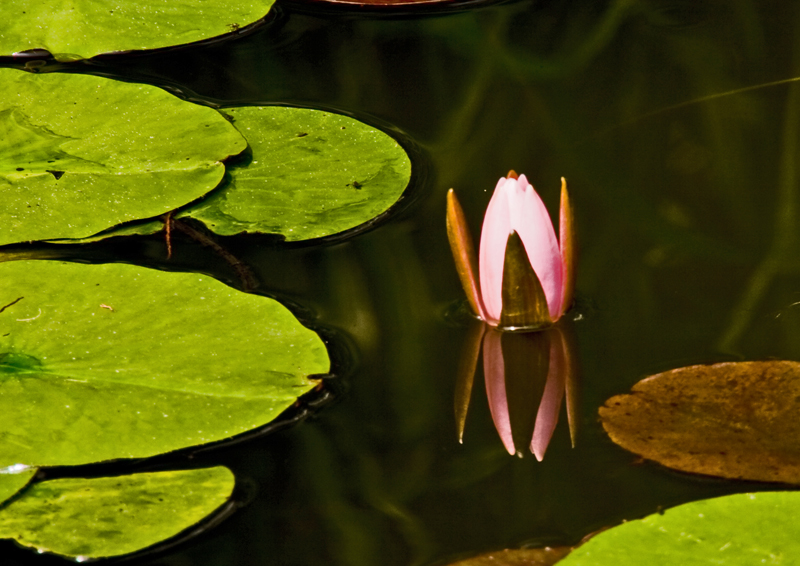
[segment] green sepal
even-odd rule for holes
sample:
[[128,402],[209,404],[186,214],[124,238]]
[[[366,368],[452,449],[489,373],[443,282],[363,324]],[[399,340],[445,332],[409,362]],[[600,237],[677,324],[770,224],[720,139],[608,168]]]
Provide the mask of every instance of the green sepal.
[[553,321],[550,316],[547,302],[543,288],[529,261],[524,245],[516,232],[512,232],[508,239],[505,254],[502,289],[502,310],[498,326],[503,329],[514,331],[542,329],[551,325]]

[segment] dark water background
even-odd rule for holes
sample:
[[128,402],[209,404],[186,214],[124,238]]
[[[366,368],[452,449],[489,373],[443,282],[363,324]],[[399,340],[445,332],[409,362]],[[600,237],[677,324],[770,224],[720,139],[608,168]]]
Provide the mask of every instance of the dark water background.
[[[471,554],[508,547],[573,544],[594,530],[691,500],[770,486],[690,476],[645,463],[611,443],[598,423],[597,408],[647,375],[689,364],[748,359],[800,359],[800,225],[797,221],[800,83],[785,83],[742,91],[738,89],[800,76],[800,5],[784,1],[715,0],[521,1],[394,17],[368,12],[321,12],[311,4],[280,4],[260,29],[229,41],[149,54],[100,58],[79,70],[167,86],[191,99],[216,104],[291,104],[344,112],[393,132],[410,149],[415,173],[412,190],[392,215],[372,230],[342,241],[283,246],[257,236],[220,238],[226,249],[251,266],[261,283],[256,291],[285,300],[305,323],[325,334],[336,359],[329,401],[302,423],[234,446],[114,470],[223,464],[237,473],[239,510],[217,527],[166,552],[133,558],[129,563],[167,566],[336,565],[347,566],[443,564]],[[576,337],[581,385],[579,436],[572,449],[564,412],[544,461],[508,456],[493,427],[479,371],[462,444],[458,444],[453,406],[456,371],[467,327],[455,309],[463,296],[449,252],[444,226],[445,190],[455,186],[476,234],[496,180],[511,168],[526,174],[555,214],[561,175],[568,179],[575,210],[580,253],[576,306],[568,316]],[[236,286],[236,274],[208,249],[179,239],[174,259],[166,262],[163,240],[155,237],[65,249],[65,256],[96,261],[121,260],[163,268],[208,272]],[[57,564],[63,561],[2,543],[2,565]]]

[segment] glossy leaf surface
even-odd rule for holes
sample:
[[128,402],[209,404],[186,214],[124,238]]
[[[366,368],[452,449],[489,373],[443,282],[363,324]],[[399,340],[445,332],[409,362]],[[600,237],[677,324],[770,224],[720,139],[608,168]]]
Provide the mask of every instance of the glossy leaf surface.
[[626,449],[667,466],[684,471],[740,479],[800,483],[800,423],[796,417],[800,408],[800,363],[789,361],[727,363],[685,367],[646,378],[635,385],[631,393],[612,397],[600,410],[602,424],[614,442]]
[[800,529],[797,525],[796,517],[800,511],[800,492],[764,492],[752,494],[739,494],[685,504],[639,520],[633,520],[598,534],[576,549],[559,564],[565,566],[671,566],[678,564],[690,566],[701,565],[746,566],[754,564],[796,564],[800,558]]
[[252,153],[252,161],[245,166],[230,168],[231,183],[181,214],[202,221],[217,234],[230,235],[245,232],[282,234],[290,241],[322,237],[344,231],[372,220],[384,212],[400,198],[410,179],[411,168],[408,156],[396,141],[381,131],[348,117],[316,110],[272,106],[228,108],[223,111],[233,118],[235,126],[247,140]]
[[23,492],[21,496],[0,511],[0,538],[10,538],[25,546],[82,560],[128,554],[148,547],[176,535],[200,521],[226,502],[234,488],[234,476],[226,467],[135,474],[126,476],[88,479],[80,478],[56,479],[35,484]]
[[241,152],[247,144],[239,133],[215,110],[182,101],[156,87],[126,83],[86,75],[56,74],[35,75],[12,69],[0,69],[3,88],[0,92],[0,169],[0,245],[31,240],[86,237],[123,222],[160,215],[194,200],[212,190],[223,177],[225,170],[221,160]]
[[0,301],[6,307],[0,314],[0,467],[15,465],[73,465],[118,458],[144,457],[226,438],[268,423],[316,384],[306,376],[328,372],[329,362],[325,346],[316,334],[301,325],[287,309],[272,299],[239,292],[209,277],[193,274],[166,273],[123,264],[84,265],[45,261],[17,261],[0,264]]
[[11,470],[7,470],[0,474],[0,503],[4,502],[15,494],[27,484],[36,472],[36,468],[32,468],[23,470],[13,474]]
[[26,0],[4,0],[0,12],[3,22],[0,35],[0,55],[7,55],[24,50],[45,49],[61,60],[90,57],[103,53],[118,51],[155,49],[194,42],[228,33],[258,20],[268,12],[274,0],[247,0],[239,2],[210,2],[206,0],[185,0],[166,2],[162,0],[130,0],[118,3],[98,2],[94,0],[43,0],[33,3]]

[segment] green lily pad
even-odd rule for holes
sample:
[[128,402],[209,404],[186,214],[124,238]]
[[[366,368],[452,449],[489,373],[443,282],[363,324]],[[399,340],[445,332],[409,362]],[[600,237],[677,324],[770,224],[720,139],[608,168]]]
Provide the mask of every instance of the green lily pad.
[[86,75],[56,74],[35,75],[12,69],[0,69],[0,195],[0,245],[31,240],[87,237],[123,222],[157,216],[193,201],[218,185],[226,171],[221,160],[241,152],[247,144],[236,129],[215,110],[182,101],[156,87],[126,83]]
[[596,535],[559,562],[559,566],[672,566],[678,564],[688,566],[710,565],[745,566],[756,564],[797,564],[800,560],[800,529],[796,519],[800,511],[800,492],[764,492],[752,494],[739,494],[685,504],[645,518],[628,522]]
[[225,34],[261,19],[269,10],[275,0],[255,0],[232,2],[209,2],[205,0],[183,0],[179,2],[165,2],[161,0],[131,0],[114,4],[92,0],[43,0],[33,3],[26,0],[4,0],[0,12],[3,22],[0,38],[0,54],[7,55],[24,50],[45,49],[61,60],[92,57],[104,52],[153,49],[190,43]]
[[223,111],[234,119],[234,125],[247,140],[252,152],[252,162],[245,166],[230,168],[231,183],[183,212],[178,217],[190,217],[203,222],[211,230],[223,236],[246,232],[283,234],[288,242],[331,235],[360,225],[383,213],[400,198],[410,179],[411,168],[408,156],[399,144],[387,134],[349,117],[316,110],[270,106],[229,108]]
[[24,466],[20,466],[21,470],[8,469],[0,471],[0,503],[7,500],[21,490],[30,481],[37,471],[36,468],[29,468]]
[[167,273],[124,264],[84,265],[47,261],[15,261],[0,264],[0,303],[5,308],[0,314],[0,468],[12,465],[73,465],[119,458],[146,457],[184,447],[217,441],[266,424],[317,384],[307,376],[329,372],[329,358],[320,337],[300,324],[287,309],[272,299],[239,292],[209,277],[193,274]]
[[800,423],[797,418],[800,407],[800,363],[791,361],[726,363],[685,367],[652,376],[637,383],[629,394],[612,397],[600,410],[601,423],[613,441],[628,450],[669,467],[684,471],[740,479],[794,483],[800,483]]
[[225,503],[231,494],[235,483],[233,474],[225,466],[205,469],[146,473],[124,476],[89,479],[75,478],[53,480],[34,484],[18,498],[0,511],[0,538],[10,538],[25,546],[78,559],[99,558],[127,554],[146,548],[176,535],[200,521]]
[[165,223],[161,218],[140,221],[108,229],[87,238],[48,240],[48,243],[61,244],[83,244],[101,241],[112,237],[139,236],[150,235],[165,231]]

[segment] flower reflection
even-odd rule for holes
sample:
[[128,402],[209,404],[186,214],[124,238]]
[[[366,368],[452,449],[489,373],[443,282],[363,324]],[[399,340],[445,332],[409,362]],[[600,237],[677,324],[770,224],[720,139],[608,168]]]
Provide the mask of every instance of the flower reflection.
[[571,440],[575,446],[577,418],[577,374],[570,332],[559,325],[542,332],[532,333],[501,333],[483,323],[472,327],[459,372],[455,400],[455,408],[459,439],[462,441],[473,381],[482,345],[484,374],[488,401],[493,421],[502,442],[509,454],[522,456],[526,445],[540,462],[543,458],[557,425],[562,401],[565,396]]

